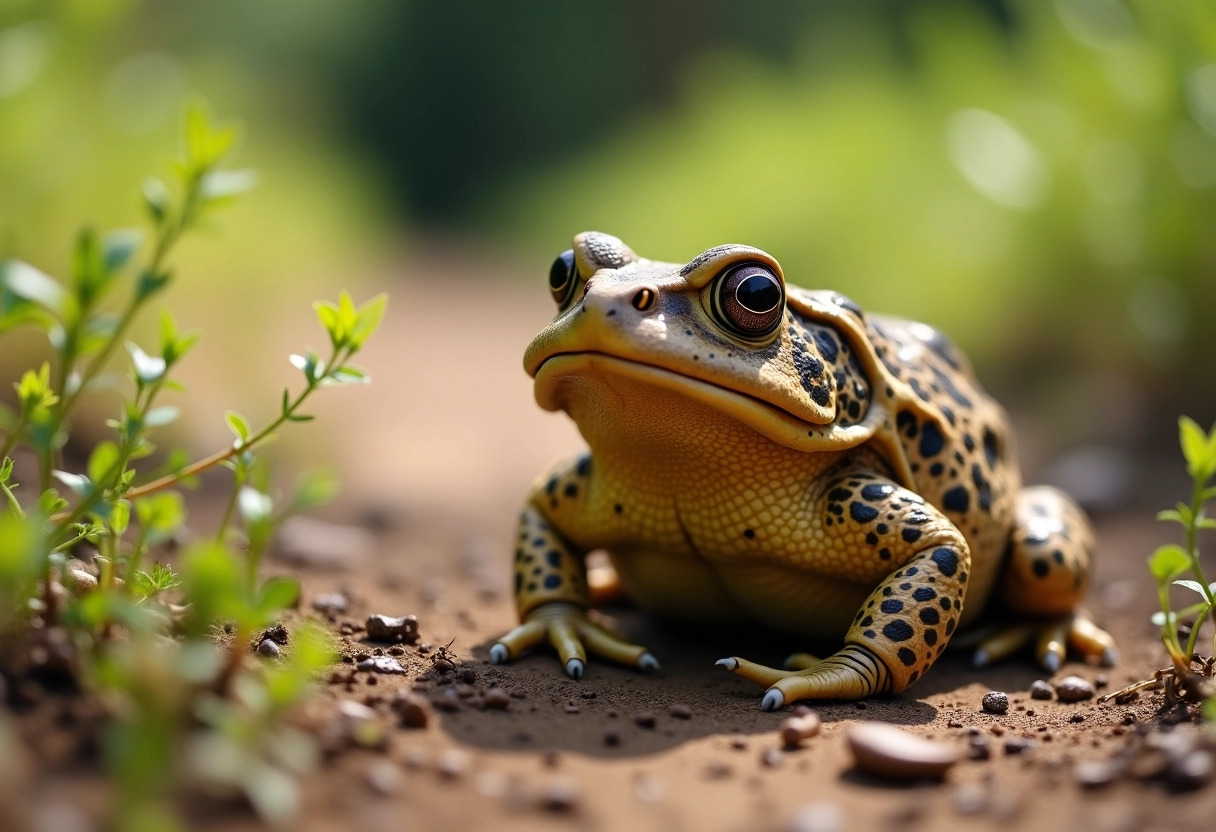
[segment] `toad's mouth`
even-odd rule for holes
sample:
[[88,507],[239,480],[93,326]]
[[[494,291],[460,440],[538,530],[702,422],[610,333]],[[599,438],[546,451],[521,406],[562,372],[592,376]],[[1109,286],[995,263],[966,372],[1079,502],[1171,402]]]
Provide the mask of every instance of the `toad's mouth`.
[[552,411],[567,409],[567,397],[581,384],[593,383],[597,377],[620,377],[674,392],[723,413],[781,444],[793,448],[807,450],[823,441],[823,427],[810,423],[783,409],[745,393],[662,367],[593,351],[555,353],[543,360],[535,372],[535,397],[540,407]]

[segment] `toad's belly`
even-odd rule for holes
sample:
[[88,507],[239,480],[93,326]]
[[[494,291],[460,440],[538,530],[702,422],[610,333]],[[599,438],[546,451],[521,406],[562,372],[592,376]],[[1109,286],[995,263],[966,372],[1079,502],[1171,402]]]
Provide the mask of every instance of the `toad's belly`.
[[816,639],[839,639],[845,634],[855,614],[873,588],[782,565],[759,563],[711,563],[695,556],[631,549],[609,552],[628,596],[644,609],[679,620],[720,625],[740,623],[757,624]]

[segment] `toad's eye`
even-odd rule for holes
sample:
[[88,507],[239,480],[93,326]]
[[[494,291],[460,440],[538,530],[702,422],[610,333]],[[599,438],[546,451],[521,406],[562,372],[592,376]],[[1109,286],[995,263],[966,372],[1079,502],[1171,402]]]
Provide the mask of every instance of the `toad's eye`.
[[554,300],[561,309],[567,306],[574,292],[575,287],[580,277],[572,250],[566,250],[555,259],[551,267],[549,275],[549,287]]
[[752,263],[735,266],[725,272],[716,279],[712,295],[712,312],[723,325],[736,334],[747,339],[763,338],[775,330],[783,317],[785,296],[782,282],[772,270],[762,265]]

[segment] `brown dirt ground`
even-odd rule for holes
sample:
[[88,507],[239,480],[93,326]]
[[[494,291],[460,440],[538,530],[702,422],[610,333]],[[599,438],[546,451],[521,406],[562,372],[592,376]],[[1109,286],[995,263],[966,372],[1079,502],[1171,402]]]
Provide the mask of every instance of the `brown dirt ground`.
[[[796,809],[811,802],[832,804],[841,816],[840,829],[915,829],[960,828],[1124,830],[1210,828],[1216,787],[1175,795],[1157,785],[1123,781],[1101,791],[1084,791],[1072,781],[1076,761],[1109,758],[1133,733],[1123,723],[1155,723],[1159,717],[1152,697],[1126,707],[1031,701],[1027,688],[1043,675],[1022,659],[974,672],[961,655],[948,656],[906,694],[860,703],[816,705],[825,723],[819,735],[770,766],[762,757],[781,745],[775,731],[785,714],[759,711],[760,689],[713,666],[716,659],[733,653],[774,664],[801,645],[760,634],[676,630],[626,607],[609,611],[628,635],[652,648],[664,667],[650,675],[592,661],[582,682],[566,680],[551,654],[537,654],[499,668],[486,662],[491,640],[516,622],[507,588],[512,522],[517,500],[534,472],[579,444],[570,426],[535,409],[517,357],[549,312],[542,291],[522,296],[501,284],[461,278],[442,306],[418,315],[410,308],[411,284],[396,285],[393,314],[363,362],[377,373],[377,382],[358,404],[326,402],[320,416],[346,425],[342,438],[326,440],[340,456],[360,463],[346,471],[347,499],[332,516],[376,528],[374,554],[325,569],[274,565],[303,577],[306,604],[319,593],[343,590],[354,600],[352,610],[338,619],[360,622],[368,612],[419,616],[423,642],[447,644],[476,674],[477,691],[495,683],[515,695],[506,711],[469,708],[437,713],[426,730],[391,729],[387,750],[344,752],[306,783],[306,811],[292,829],[431,829],[738,830],[786,828]],[[1152,507],[1132,515],[1098,518],[1102,558],[1089,608],[1120,642],[1123,661],[1111,670],[1069,663],[1062,671],[1119,685],[1150,673],[1164,658],[1147,619],[1154,602],[1142,560],[1164,533],[1150,521]],[[971,725],[992,740],[992,759],[958,763],[942,784],[897,785],[855,772],[844,739],[849,726],[879,719],[964,748]],[[303,717],[308,722],[327,723],[341,698],[381,703],[402,687],[436,697],[440,685],[415,681],[430,660],[407,647],[408,676],[357,676],[355,685],[329,684]],[[62,760],[36,774],[29,794],[37,805],[78,804],[94,811],[105,802],[92,767]],[[205,829],[257,828],[247,811],[230,807],[200,811],[196,822]],[[399,789],[387,797],[369,787],[368,772],[388,760],[403,773]],[[1013,704],[1005,717],[982,713],[979,700],[989,690],[1006,690]],[[572,808],[560,812],[543,806],[546,793],[572,782],[578,793]],[[437,762],[455,748],[467,764],[459,777],[442,776]],[[476,269],[442,260],[429,264],[434,281],[444,281],[444,268],[465,275]],[[1021,754],[1007,754],[1005,742],[1026,737],[1035,743]],[[641,711],[657,715],[653,729],[634,724]],[[668,715],[676,702],[692,711],[689,720]],[[472,307],[486,311],[471,322],[457,313]]]

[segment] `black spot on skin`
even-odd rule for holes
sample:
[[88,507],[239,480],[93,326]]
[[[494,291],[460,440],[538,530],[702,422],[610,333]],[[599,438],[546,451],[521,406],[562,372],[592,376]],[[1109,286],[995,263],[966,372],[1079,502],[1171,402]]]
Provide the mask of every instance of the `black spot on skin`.
[[845,488],[838,488],[833,489],[828,495],[828,499],[836,501],[842,501],[852,497],[852,492]]
[[576,473],[580,476],[586,476],[591,464],[591,456],[588,454],[580,457],[576,465]]
[[904,648],[900,648],[897,654],[901,662],[906,666],[911,666],[916,663],[916,656],[914,652],[905,647]]
[[526,589],[530,592],[535,592],[537,589],[537,584],[534,582],[529,582]]
[[909,677],[909,685],[915,682],[919,676],[920,672],[919,670],[914,670]]
[[871,546],[876,545],[879,539],[877,533],[871,532],[866,534],[866,543]]
[[561,553],[557,550],[551,550],[546,554],[546,559],[549,565],[554,568],[560,568],[561,562]]
[[996,436],[992,430],[985,428],[982,438],[982,442],[986,459],[990,468],[994,468],[999,460],[1000,456],[999,444]]
[[878,534],[884,535],[888,533],[889,529],[888,525],[885,523],[880,523],[876,525],[876,530]]
[[561,585],[562,579],[560,575],[551,574],[545,578],[544,585],[546,589],[556,589]]
[[828,510],[832,513],[838,516],[842,516],[844,511],[842,506],[837,503],[832,503],[828,505]]
[[1044,560],[1035,560],[1032,565],[1032,569],[1036,577],[1041,578],[1046,578],[1050,570],[1049,564]]
[[916,575],[919,571],[916,566],[911,566],[905,570],[905,574],[910,577]]
[[539,548],[544,546],[546,542],[543,537],[535,537],[531,542],[532,547]]
[[524,559],[524,562],[529,564],[535,562],[535,556],[532,554],[527,554]]
[[813,336],[814,340],[819,352],[827,363],[835,363],[838,356],[838,343],[831,333],[823,329],[815,329]]
[[614,513],[618,514],[622,514],[624,509],[623,505],[619,504],[614,504]]
[[912,584],[909,582],[904,582],[899,585],[899,589],[906,592],[912,588]]
[[932,371],[943,389],[955,402],[964,408],[972,408],[972,402],[954,386],[953,379],[935,367],[931,367]]
[[926,421],[922,427],[922,433],[919,448],[920,454],[925,457],[930,457],[940,453],[944,445],[944,438],[936,422],[930,421]]
[[946,624],[945,629],[945,633],[948,635],[952,634],[955,628],[956,624],[956,619],[950,619]]
[[873,624],[873,617],[868,615],[861,621],[861,626],[868,627]]
[[991,504],[991,485],[983,475],[983,472],[978,464],[973,464],[971,469],[972,479],[978,493],[978,502],[981,508],[985,511],[989,511]]
[[572,498],[577,497],[579,490],[577,484],[573,483],[568,483],[564,489],[564,495],[568,498]]
[[914,512],[909,514],[904,518],[905,522],[915,525],[922,525],[931,519],[928,515],[921,512]]
[[922,387],[917,378],[914,377],[909,379],[909,383],[915,394],[923,401],[927,403],[931,401],[931,395]]
[[930,625],[935,625],[939,623],[940,619],[938,611],[931,607],[927,607],[920,610],[919,615],[920,620],[925,624]]
[[915,416],[909,411],[903,410],[898,413],[896,421],[897,427],[910,439],[915,438],[917,434],[917,422]]
[[861,411],[860,404],[856,401],[850,401],[847,408],[848,413],[850,417],[855,420],[859,418]]
[[547,494],[552,495],[555,493],[558,483],[557,477],[552,477],[546,484],[545,490]]
[[943,497],[943,507],[947,510],[965,514],[969,509],[970,505],[970,495],[968,489],[962,485],[958,485],[946,492]]
[[918,541],[922,534],[920,530],[915,528],[904,528],[901,535],[904,541],[910,544],[912,544]]
[[879,501],[883,499],[888,495],[892,494],[896,490],[893,486],[884,484],[872,483],[863,488],[861,494],[864,499],[871,502]]
[[[824,370],[824,363],[809,350],[804,340],[795,333],[791,333],[791,348],[793,361],[802,386],[806,392],[814,397],[815,390],[819,388],[817,381],[822,377]],[[818,402],[822,405],[827,402]]]
[[924,636],[924,640],[927,645],[932,646],[937,643],[938,635],[936,631],[931,629],[925,632]]
[[890,640],[896,642],[906,641],[913,636],[913,629],[911,625],[901,619],[898,619],[887,624],[883,629],[883,634]]
[[883,548],[879,550],[879,555],[882,560],[889,560],[892,556],[890,550],[887,548]]
[[544,570],[542,566],[536,566],[532,571],[532,575],[537,576],[543,574]]
[[930,466],[929,470],[929,474],[932,476],[937,477],[941,475],[944,467],[942,463],[936,462]]
[[880,606],[880,610],[885,613],[897,613],[903,611],[903,602],[897,599],[889,599],[882,602]]
[[[937,565],[940,572],[947,577],[953,576],[958,568],[958,558],[956,553],[952,549],[946,548],[938,548],[932,553],[931,558]],[[966,580],[961,577],[960,580]]]
[[857,501],[853,501],[850,505],[849,509],[851,518],[855,521],[860,523],[864,523],[872,521],[878,516],[878,511],[874,508]]
[[936,597],[936,593],[932,588],[926,587],[918,587],[912,596],[916,601],[921,602],[930,601]]
[[884,596],[889,596],[893,594],[892,588],[888,586],[883,588],[881,594]]
[[825,386],[816,386],[809,391],[813,401],[820,406],[827,406],[830,400],[830,391]]
[[950,408],[946,406],[941,406],[940,410],[952,427],[956,425],[956,417],[954,411]]
[[1063,565],[1065,560],[1064,556],[1061,550],[1057,549],[1052,552],[1052,557],[1054,561],[1058,564]]
[[748,528],[743,531],[744,537],[748,539],[754,539],[756,532],[752,529]]
[[867,629],[861,634],[866,638],[871,639],[875,639],[876,635],[875,631]]

